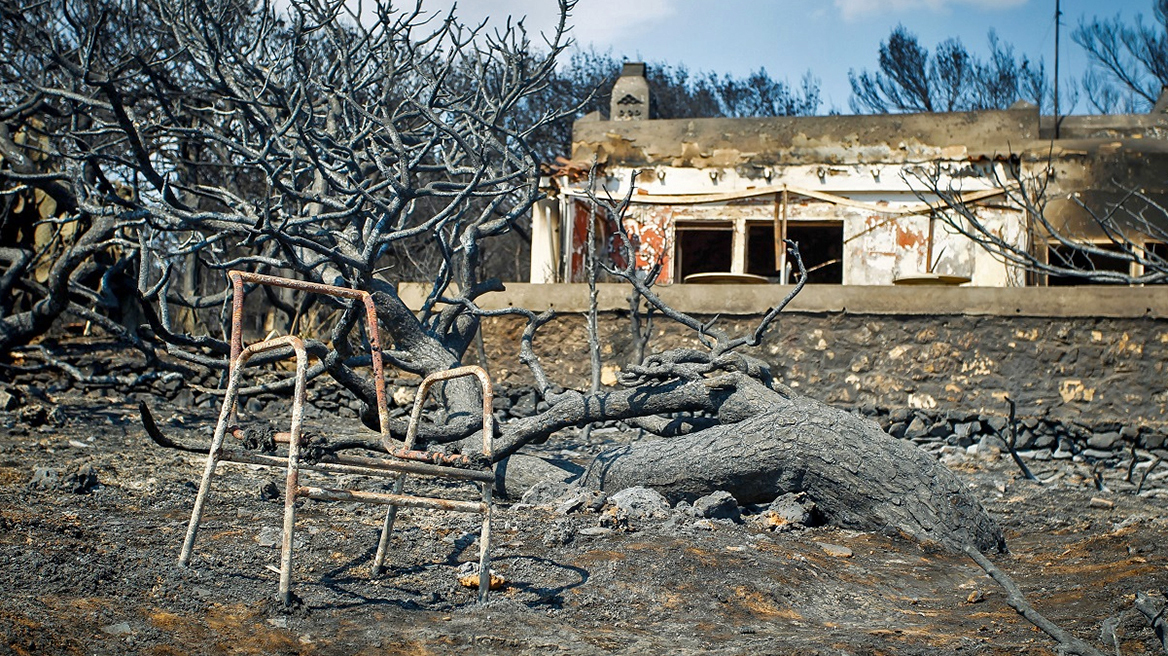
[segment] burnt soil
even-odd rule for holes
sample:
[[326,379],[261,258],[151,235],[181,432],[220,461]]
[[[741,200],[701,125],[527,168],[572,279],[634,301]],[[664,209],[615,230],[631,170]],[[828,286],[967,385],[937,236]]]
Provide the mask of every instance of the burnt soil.
[[[820,527],[773,532],[757,522],[700,521],[683,512],[602,531],[605,512],[586,509],[569,512],[500,501],[494,520],[493,569],[508,582],[483,605],[458,581],[460,564],[477,560],[477,516],[403,509],[385,575],[371,577],[371,563],[383,512],[376,506],[305,501],[299,511],[293,589],[301,602],[289,610],[275,601],[279,547],[267,545],[281,525],[283,499],[265,499],[264,484],[283,488],[281,471],[234,464],[221,464],[190,568],[176,564],[204,459],[154,446],[142,430],[135,398],[115,386],[91,389],[70,385],[57,390],[25,386],[22,403],[0,415],[0,652],[16,654],[399,654],[487,653],[948,654],[1053,653],[1054,643],[1006,605],[1003,592],[970,560],[898,537]],[[1123,467],[1101,470],[1104,490],[1097,489],[1089,464],[1064,461],[1030,463],[1045,484],[1023,481],[1008,457],[947,457],[1006,531],[1010,552],[993,560],[1014,577],[1034,607],[1074,634],[1112,653],[1099,637],[1104,622],[1113,617],[1124,654],[1161,653],[1152,632],[1131,606],[1135,592],[1168,590],[1168,479],[1152,476],[1138,497]],[[208,440],[215,410],[161,404],[154,410],[168,435],[194,443]],[[586,439],[573,431],[542,445],[543,453],[582,463],[603,447],[635,436],[609,427]],[[322,415],[307,422],[318,429],[335,428],[341,420]],[[324,485],[360,485],[363,480],[350,476]]]

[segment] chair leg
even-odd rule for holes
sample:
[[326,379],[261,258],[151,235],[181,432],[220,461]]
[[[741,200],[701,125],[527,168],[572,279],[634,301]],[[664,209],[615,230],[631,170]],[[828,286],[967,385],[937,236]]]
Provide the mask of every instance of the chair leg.
[[479,562],[480,570],[478,599],[480,603],[487,600],[491,580],[490,565],[490,553],[492,501],[492,491],[493,485],[489,483],[481,483],[482,489],[482,499],[485,506],[483,521],[479,540],[480,544],[480,557]]
[[290,606],[292,601],[290,588],[292,564],[293,535],[295,522],[295,512],[296,490],[298,486],[296,469],[290,464],[287,479],[285,498],[285,505],[279,588],[279,597],[284,606]]
[[209,450],[203,475],[190,520],[179,559],[179,566],[189,566],[198,529],[209,493],[211,481],[218,463],[218,455],[225,437],[227,425],[234,406],[237,393],[239,376],[234,372],[229,379],[229,383],[220,414]]
[[299,458],[301,445],[303,408],[305,401],[305,384],[307,363],[302,351],[297,352],[297,372],[292,413],[292,418],[289,441],[286,480],[284,523],[283,529],[279,589],[279,598],[286,607],[292,604],[292,595],[290,590],[295,519],[295,504],[298,494]]
[[[398,506],[392,504],[387,511],[380,536],[372,570],[374,576],[380,576],[384,571],[385,567],[384,563],[388,553],[389,542],[398,511]],[[406,475],[402,474],[396,479],[393,490],[393,494],[402,494]]]

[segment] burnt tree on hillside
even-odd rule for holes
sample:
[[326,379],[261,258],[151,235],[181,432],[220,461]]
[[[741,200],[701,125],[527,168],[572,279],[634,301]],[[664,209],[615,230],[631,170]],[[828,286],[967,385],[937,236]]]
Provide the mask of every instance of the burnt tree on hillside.
[[[499,427],[494,454],[511,476],[550,466],[519,451],[568,427],[609,420],[628,420],[659,437],[599,457],[583,480],[605,491],[637,483],[659,486],[674,498],[691,498],[718,489],[732,490],[746,503],[786,491],[805,490],[837,524],[900,532],[956,548],[969,543],[983,550],[1002,547],[1002,534],[956,477],[923,453],[884,434],[871,422],[793,394],[770,375],[766,365],[737,351],[757,343],[786,301],[750,335],[735,337],[669,308],[632,269],[610,268],[663,316],[693,328],[705,348],[658,354],[627,370],[624,389],[584,392],[558,388],[541,366],[534,345],[538,329],[553,317],[520,308],[485,312],[476,301],[502,284],[480,275],[482,258],[538,198],[539,160],[528,139],[560,113],[527,105],[545,87],[562,48],[571,1],[562,0],[560,26],[537,51],[518,22],[491,34],[465,28],[451,15],[428,19],[420,10],[397,12],[380,3],[365,16],[352,15],[345,0],[291,0],[286,10],[248,0],[10,0],[0,4],[4,45],[1,175],[11,195],[31,190],[57,198],[58,214],[43,223],[61,231],[48,280],[36,280],[27,261],[43,254],[26,250],[11,257],[2,282],[27,300],[0,318],[0,352],[27,341],[64,311],[86,314],[142,348],[161,348],[185,366],[226,370],[230,348],[223,316],[228,290],[206,294],[180,284],[189,269],[213,279],[234,268],[371,291],[385,337],[384,358],[400,370],[426,376],[461,364],[485,316],[512,312],[528,319],[517,356],[532,372],[547,410]],[[358,306],[338,302],[328,338],[305,340],[315,359],[308,376],[334,378],[372,409],[376,390],[366,374]],[[447,382],[435,420],[419,437],[432,444],[474,439],[481,400],[472,383]],[[431,257],[432,286],[420,311],[408,309],[393,284],[404,260],[423,252]],[[147,327],[121,326],[112,308],[127,295],[137,296]],[[290,328],[307,308],[273,295],[264,299],[282,311]],[[119,266],[101,275],[98,257],[117,259]],[[175,320],[180,309],[200,316],[192,325]],[[288,380],[249,390],[291,388]],[[400,440],[406,427],[398,421],[390,430]],[[379,449],[373,439],[345,443]]]

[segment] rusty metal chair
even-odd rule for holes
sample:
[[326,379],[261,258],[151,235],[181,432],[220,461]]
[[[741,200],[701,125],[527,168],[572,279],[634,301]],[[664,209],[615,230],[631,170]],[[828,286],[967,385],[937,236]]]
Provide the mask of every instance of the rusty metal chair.
[[[415,451],[417,429],[427,391],[435,382],[474,375],[482,384],[483,408],[483,462],[490,462],[493,435],[492,388],[488,375],[481,367],[469,366],[431,374],[422,381],[415,398],[404,447],[395,447],[391,438],[380,341],[376,315],[371,295],[363,291],[233,270],[228,275],[233,287],[232,348],[228,384],[178,564],[188,566],[217,463],[223,461],[286,468],[285,506],[279,588],[280,599],[286,604],[291,604],[291,573],[296,499],[305,498],[326,501],[346,501],[388,505],[373,565],[374,574],[382,572],[398,507],[404,506],[482,514],[479,562],[479,601],[485,600],[490,586],[490,553],[493,471],[464,456]],[[245,284],[270,285],[362,301],[365,307],[382,442],[390,457],[379,458],[329,454],[307,463],[300,460],[304,440],[302,421],[306,392],[308,357],[302,340],[294,336],[279,337],[242,347],[242,315]],[[223,446],[227,433],[242,434],[243,430],[232,425],[243,371],[249,359],[260,353],[290,346],[297,360],[290,432],[276,435],[276,441],[288,443],[285,457]],[[416,474],[477,483],[481,497],[478,501],[419,496],[402,492],[406,474]],[[351,474],[394,479],[393,493],[300,485],[299,474],[304,470]]]

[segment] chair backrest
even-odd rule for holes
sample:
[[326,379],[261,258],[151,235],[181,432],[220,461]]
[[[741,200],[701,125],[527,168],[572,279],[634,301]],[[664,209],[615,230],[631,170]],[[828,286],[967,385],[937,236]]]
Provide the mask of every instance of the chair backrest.
[[381,342],[375,305],[369,292],[341,287],[237,270],[231,270],[227,275],[233,286],[232,324],[231,333],[231,361],[233,366],[243,349],[242,339],[244,284],[255,284],[292,289],[318,294],[361,301],[365,309],[367,329],[376,396],[380,433],[387,448],[390,437],[389,417]]

